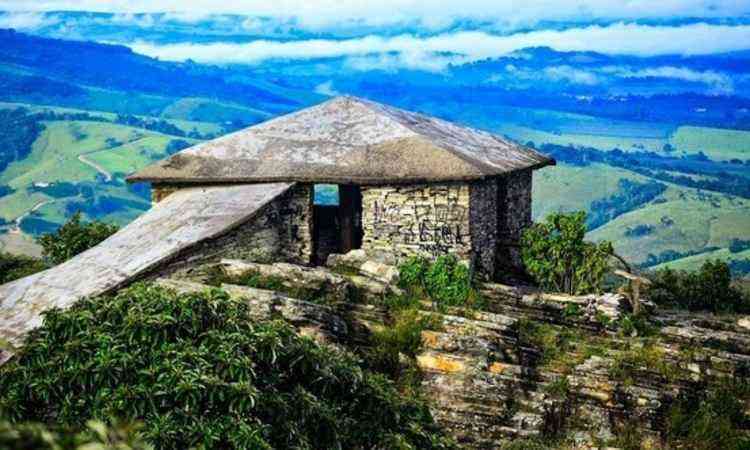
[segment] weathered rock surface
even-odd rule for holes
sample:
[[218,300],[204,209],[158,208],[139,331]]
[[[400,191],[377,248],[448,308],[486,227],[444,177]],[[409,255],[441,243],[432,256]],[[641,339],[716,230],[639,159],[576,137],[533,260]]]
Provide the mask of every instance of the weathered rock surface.
[[508,286],[500,284],[486,283],[481,287],[481,292],[488,301],[488,310],[517,316],[521,314],[525,317],[543,321],[561,324],[565,323],[582,325],[595,328],[602,328],[601,317],[605,316],[611,321],[616,321],[625,313],[630,312],[630,306],[627,298],[620,294],[606,293],[599,295],[570,296],[562,294],[546,293],[536,288],[524,286]]
[[[485,284],[481,288],[489,310],[469,312],[457,310],[442,315],[442,328],[422,332],[423,346],[414,363],[423,371],[422,385],[436,419],[463,447],[473,449],[496,449],[504,440],[550,433],[563,429],[583,444],[612,438],[620,427],[636,427],[644,440],[659,441],[670,404],[682,394],[723,376],[746,377],[750,375],[750,334],[746,317],[723,318],[707,314],[661,311],[653,316],[651,325],[658,328],[648,340],[621,334],[613,325],[630,307],[622,295],[570,296],[542,293],[532,288]],[[381,328],[388,322],[388,314],[376,301],[388,293],[386,279],[395,280],[388,265],[381,261],[374,266],[351,258],[346,267],[357,269],[354,275],[288,264],[262,264],[223,259],[221,266],[228,275],[241,277],[251,272],[283,282],[287,293],[230,284],[220,286],[232,297],[246,299],[253,315],[262,318],[282,318],[313,339],[345,349],[369,345],[371,332]],[[203,284],[177,278],[156,280],[160,284],[186,293],[212,288]],[[330,292],[332,301],[308,301],[288,295],[293,292]],[[528,326],[543,331],[540,341],[529,338]],[[354,286],[367,294],[359,297],[350,295]],[[374,303],[354,303],[352,298]],[[379,276],[358,275],[363,272]]]
[[243,261],[239,260],[223,259],[220,264],[221,270],[230,277],[234,278],[243,277],[249,274],[256,274],[267,279],[272,279],[279,282],[288,289],[304,292],[304,296],[325,298],[330,302],[342,302],[347,300],[352,290],[352,286],[349,280],[340,275],[324,269],[308,267],[285,263],[263,264]]
[[[436,418],[465,448],[494,449],[504,440],[548,433],[561,426],[583,443],[613,437],[618,427],[629,425],[638,427],[644,439],[659,440],[666,409],[683,391],[691,389],[700,381],[728,375],[740,376],[750,365],[750,331],[744,328],[742,320],[724,320],[713,316],[679,312],[660,313],[654,321],[663,325],[658,335],[645,341],[619,335],[596,321],[604,316],[615,319],[629,306],[620,295],[584,296],[574,297],[541,293],[532,289],[489,284],[482,289],[491,311],[474,312],[468,317],[443,313],[441,331],[423,331],[423,350],[415,359],[424,376],[422,384]],[[327,306],[296,300],[267,291],[224,285],[231,295],[247,298],[258,312],[267,316],[280,315],[316,339],[343,347],[366,344],[369,332],[383,325],[387,316],[384,310],[374,305],[339,303]],[[523,321],[563,331],[573,330],[584,345],[605,346],[599,354],[586,355],[576,348],[552,365],[544,359],[546,349],[524,340],[520,326]],[[297,269],[273,264],[268,273],[278,273],[280,267],[294,274]],[[655,355],[655,359],[639,359],[640,351]],[[351,280],[359,275],[344,276],[330,273]],[[561,397],[560,385],[567,386]],[[573,315],[571,305],[576,305],[577,312]]]
[[381,252],[369,252],[359,249],[343,254],[330,254],[327,261],[327,267],[335,269],[348,269],[356,271],[362,275],[389,285],[395,286],[398,282],[399,272],[396,266],[397,262],[396,258],[391,253]]

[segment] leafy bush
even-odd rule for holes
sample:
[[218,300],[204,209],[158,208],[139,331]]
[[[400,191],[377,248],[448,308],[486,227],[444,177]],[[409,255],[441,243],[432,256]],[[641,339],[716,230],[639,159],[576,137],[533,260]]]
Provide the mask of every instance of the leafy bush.
[[279,321],[252,321],[247,303],[230,299],[224,291],[215,290],[194,294],[178,294],[167,289],[139,284],[111,296],[81,300],[71,310],[53,310],[45,314],[44,325],[30,334],[22,351],[0,369],[0,409],[8,412],[10,421],[32,421],[81,429],[89,419],[113,418],[144,422],[143,437],[157,448],[245,448],[260,449],[283,448],[316,449],[355,448],[443,448],[447,445],[438,433],[426,405],[399,393],[385,377],[363,370],[351,356],[316,344],[312,339],[299,336],[291,326]]
[[50,430],[46,425],[31,423],[13,424],[0,420],[0,448],[19,450],[148,450],[153,448],[138,435],[138,428],[125,425],[118,425],[112,428],[100,421],[92,421],[86,423],[86,429],[80,432],[71,432],[64,430]]
[[33,274],[48,268],[44,262],[36,258],[20,255],[14,255],[0,251],[0,284],[2,284]]
[[399,286],[413,296],[422,296],[431,300],[439,307],[463,307],[482,308],[482,299],[473,287],[473,281],[469,268],[463,264],[453,255],[441,255],[432,264],[422,257],[412,257],[405,261],[399,268]]
[[61,227],[55,232],[42,235],[38,239],[39,244],[43,247],[43,257],[52,264],[59,264],[84,251],[98,244],[113,234],[118,230],[117,226],[95,221],[88,223],[82,223],[80,213],[76,213]]
[[732,279],[729,265],[721,260],[709,261],[704,263],[699,270],[690,272],[686,271],[678,271],[667,268],[656,271],[652,277],[653,284],[649,290],[649,298],[658,304],[667,306],[685,308],[691,310],[707,310],[715,312],[750,312],[750,300],[747,294],[732,285]]
[[604,277],[608,268],[608,261],[613,252],[612,244],[607,241],[596,244],[583,241],[586,231],[586,212],[568,214],[557,213],[548,216],[545,222],[535,224],[525,230],[521,242],[521,255],[527,270],[544,289],[573,294],[583,294],[600,291]]

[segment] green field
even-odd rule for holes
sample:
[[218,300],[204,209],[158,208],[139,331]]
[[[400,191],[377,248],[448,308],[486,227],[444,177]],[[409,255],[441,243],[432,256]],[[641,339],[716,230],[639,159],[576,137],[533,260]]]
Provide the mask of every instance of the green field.
[[23,189],[35,183],[76,182],[96,179],[98,171],[94,168],[81,162],[78,157],[107,148],[107,138],[114,139],[120,142],[134,142],[149,136],[158,136],[158,134],[150,131],[115,124],[95,122],[73,121],[59,122],[45,122],[46,128],[34,144],[31,154],[23,160],[11,163],[0,176],[0,184],[6,184],[17,190]]
[[701,151],[711,159],[723,161],[738,159],[743,161],[750,160],[750,131],[733,130],[687,126],[680,126],[670,138],[670,144],[685,154],[695,154]]
[[605,164],[593,164],[589,166],[581,167],[559,164],[535,172],[533,180],[533,208],[532,215],[535,221],[541,220],[546,216],[555,212],[566,212],[582,210],[589,210],[592,202],[611,196],[617,192],[620,178],[644,183],[649,178],[627,170],[610,166]]
[[[716,247],[726,248],[733,239],[747,239],[750,228],[750,200],[728,195],[715,193],[664,183],[669,187],[659,198],[639,208],[624,214],[588,234],[590,240],[609,240],[613,242],[617,253],[633,263],[639,264],[645,261],[649,253],[656,255],[669,250],[682,253],[703,251],[707,248]],[[601,164],[593,164],[585,167],[562,165],[546,168],[536,172],[534,176],[533,201],[533,220],[540,220],[551,212],[564,211],[589,210],[592,202],[606,198],[618,192],[620,178],[643,183],[650,179],[630,171]],[[640,225],[649,225],[654,228],[650,234],[641,236],[627,236],[626,232]],[[694,257],[696,261],[702,258]]]
[[654,266],[656,270],[667,267],[678,270],[696,270],[707,260],[712,260],[717,259],[728,262],[743,260],[750,260],[750,249],[735,253],[730,252],[729,249],[723,248],[714,251],[692,256],[685,257],[675,261]]
[[[649,253],[656,255],[669,250],[680,252],[699,252],[712,247],[727,247],[733,239],[746,239],[750,224],[750,201],[740,198],[727,195],[703,192],[684,187],[670,186],[662,197],[665,202],[653,202],[621,216],[588,234],[592,240],[609,240],[613,242],[618,253],[630,261],[637,263],[644,262]],[[626,235],[627,229],[633,229],[639,225],[650,225],[655,229],[651,234],[635,237]]]
[[208,121],[220,123],[239,119],[245,122],[253,123],[262,121],[271,118],[269,113],[239,105],[199,98],[184,98],[176,101],[170,104],[159,113],[161,117],[172,119],[186,119],[196,121]]
[[[36,219],[55,224],[64,223],[76,205],[89,203],[98,207],[95,214],[83,214],[88,219],[98,219],[122,225],[131,221],[148,208],[148,202],[129,191],[122,177],[154,161],[166,157],[165,149],[174,137],[147,130],[112,123],[84,121],[44,121],[45,129],[33,144],[31,153],[23,160],[12,162],[0,176],[0,183],[11,187],[16,191],[0,199],[0,218],[12,223],[20,218],[24,220]],[[13,226],[5,226],[0,232],[0,248],[35,253],[32,239]],[[82,187],[87,187],[91,193],[89,197],[78,195],[56,197],[52,194],[39,192],[49,186],[53,187],[63,182]],[[112,147],[113,139],[124,144]],[[192,143],[197,141],[179,138]]]

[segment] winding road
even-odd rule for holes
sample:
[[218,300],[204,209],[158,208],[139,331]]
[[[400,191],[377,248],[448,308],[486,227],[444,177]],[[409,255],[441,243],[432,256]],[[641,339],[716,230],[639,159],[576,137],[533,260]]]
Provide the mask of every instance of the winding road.
[[[93,162],[86,158],[86,155],[95,152],[91,152],[86,154],[81,154],[77,157],[80,162],[87,165],[91,167],[104,176],[106,181],[108,182],[112,180],[112,175],[101,166]],[[101,150],[95,150],[98,151],[103,151]]]

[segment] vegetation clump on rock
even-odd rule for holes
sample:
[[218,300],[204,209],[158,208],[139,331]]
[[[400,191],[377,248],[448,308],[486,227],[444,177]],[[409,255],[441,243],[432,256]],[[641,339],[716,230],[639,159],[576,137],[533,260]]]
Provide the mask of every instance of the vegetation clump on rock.
[[584,294],[601,291],[603,280],[609,266],[609,260],[613,253],[612,243],[606,241],[599,243],[591,243],[584,240],[586,232],[586,213],[580,212],[571,214],[556,213],[551,215],[543,222],[534,224],[524,232],[521,242],[521,254],[526,269],[544,289],[571,294]]
[[411,257],[399,266],[399,286],[406,291],[407,295],[431,301],[438,309],[448,307],[482,308],[482,299],[475,288],[471,272],[467,266],[459,261],[455,255],[448,254],[437,257],[433,262],[421,257]]
[[221,289],[186,295],[155,286],[139,284],[111,296],[82,300],[67,311],[54,310],[45,315],[44,325],[29,336],[22,352],[0,369],[0,407],[13,423],[32,421],[63,429],[81,430],[90,419],[143,421],[142,437],[158,448],[293,448],[320,449],[343,448],[447,448],[450,444],[439,433],[425,404],[398,392],[386,377],[364,370],[353,356],[316,344],[312,339],[299,336],[291,326],[279,321],[251,320],[246,302],[231,299]]

